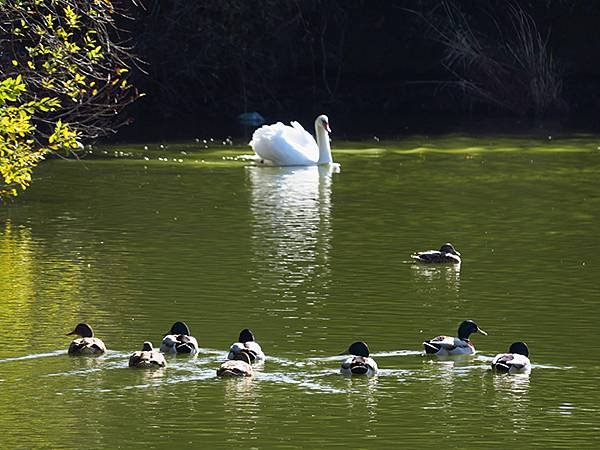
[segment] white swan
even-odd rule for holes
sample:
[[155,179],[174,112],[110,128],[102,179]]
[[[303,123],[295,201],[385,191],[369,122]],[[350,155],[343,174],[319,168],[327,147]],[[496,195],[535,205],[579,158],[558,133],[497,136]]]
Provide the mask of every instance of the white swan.
[[333,163],[329,138],[330,129],[328,117],[320,114],[315,121],[315,127],[316,141],[299,123],[294,121],[288,126],[280,122],[275,124],[262,126],[255,131],[249,144],[253,149],[256,155],[253,159],[264,164],[278,166],[308,166]]

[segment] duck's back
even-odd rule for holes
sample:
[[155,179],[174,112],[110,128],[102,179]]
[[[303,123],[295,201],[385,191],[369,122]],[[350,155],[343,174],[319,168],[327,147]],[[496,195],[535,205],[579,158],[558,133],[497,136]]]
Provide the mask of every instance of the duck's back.
[[154,351],[141,351],[133,353],[129,360],[129,367],[147,368],[166,367],[166,361],[164,357],[161,353]]
[[244,361],[238,360],[226,360],[217,370],[217,376],[247,377],[252,376],[253,370],[250,364]]
[[446,355],[469,354],[474,353],[474,348],[469,341],[450,336],[441,335],[424,342],[424,346],[426,353],[431,354]]
[[94,337],[85,337],[76,339],[71,342],[68,350],[68,354],[75,355],[92,355],[105,353],[106,349],[105,345],[102,340]]
[[280,166],[305,165],[317,164],[319,157],[319,150],[315,140],[298,122],[292,122],[291,126],[287,126],[280,122],[272,125],[266,125],[256,130],[253,135],[250,145],[254,151],[261,159]]
[[496,355],[492,361],[491,365],[493,369],[503,373],[514,372],[525,372],[529,371],[531,366],[529,358],[523,355],[519,354],[506,353]]

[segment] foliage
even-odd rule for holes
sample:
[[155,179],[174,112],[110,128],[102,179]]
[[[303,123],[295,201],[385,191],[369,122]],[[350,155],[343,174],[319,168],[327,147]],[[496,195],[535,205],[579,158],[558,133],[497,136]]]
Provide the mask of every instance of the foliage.
[[0,197],[16,196],[19,188],[24,189],[30,184],[33,167],[50,152],[57,154],[61,151],[73,152],[79,145],[80,140],[93,139],[114,131],[125,122],[117,114],[139,94],[128,82],[129,70],[135,61],[120,39],[114,20],[120,14],[109,0],[6,0],[0,4],[0,78],[1,82],[0,103]]
[[[300,98],[313,97],[318,94],[332,101],[338,96],[339,80],[342,68],[346,13],[338,0],[314,0],[283,2],[279,0],[205,0],[201,1],[175,0],[167,2],[160,0],[145,0],[146,10],[135,20],[136,50],[148,63],[149,79],[140,81],[149,84],[143,89],[150,93],[157,113],[168,115],[191,115],[218,110],[228,110],[232,116],[267,106],[280,107],[284,96],[295,95]],[[297,75],[302,76],[303,81],[290,90],[286,80]]]
[[468,98],[490,104],[518,115],[530,114],[540,116],[563,108],[561,73],[549,47],[549,32],[544,38],[539,30],[533,17],[516,2],[506,2],[504,7],[489,11],[477,17],[488,19],[475,22],[453,1],[444,1],[435,11],[435,16],[428,22],[433,27],[435,38],[445,47],[445,54],[442,60],[444,65],[455,78],[455,83],[466,93]]

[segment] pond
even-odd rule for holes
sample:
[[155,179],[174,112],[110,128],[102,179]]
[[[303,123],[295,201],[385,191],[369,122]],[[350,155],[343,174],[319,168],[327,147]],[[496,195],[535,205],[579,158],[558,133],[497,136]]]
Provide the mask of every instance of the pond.
[[[224,143],[176,143],[99,148],[80,161],[52,160],[38,169],[34,184],[16,203],[0,209],[0,428],[0,447],[95,448],[317,448],[328,447],[491,448],[522,447],[563,448],[600,446],[600,405],[598,359],[594,346],[599,316],[600,140],[592,136],[535,139],[487,136],[448,136],[432,138],[417,136],[394,142],[333,142],[334,158],[342,164],[339,173],[320,168],[257,168],[236,157],[249,150]],[[127,357],[147,339],[157,344],[176,320],[185,320],[202,348],[197,358],[168,358],[169,367],[159,372],[128,369]],[[269,358],[251,379],[218,379],[214,373],[241,329],[251,327]],[[479,353],[471,357],[442,359],[423,356],[422,341],[440,334],[454,334],[462,319],[474,319],[489,335],[472,335]],[[533,366],[531,376],[501,376],[488,371],[491,358],[519,339],[528,342]],[[381,372],[374,378],[345,377],[338,373],[342,353],[354,340],[366,340]],[[79,321],[88,321],[110,350],[98,358],[72,358],[65,353],[71,338],[65,335]],[[415,265],[409,257],[412,251],[436,248],[450,240],[463,255],[461,267]]]

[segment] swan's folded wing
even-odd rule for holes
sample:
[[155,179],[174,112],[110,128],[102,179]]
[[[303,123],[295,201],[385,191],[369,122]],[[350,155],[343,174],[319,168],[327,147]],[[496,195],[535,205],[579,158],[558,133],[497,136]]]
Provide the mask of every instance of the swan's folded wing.
[[286,131],[288,132],[290,137],[299,145],[303,146],[307,146],[316,145],[314,138],[304,129],[300,123],[296,121],[291,121],[291,127],[289,128],[286,127]]

